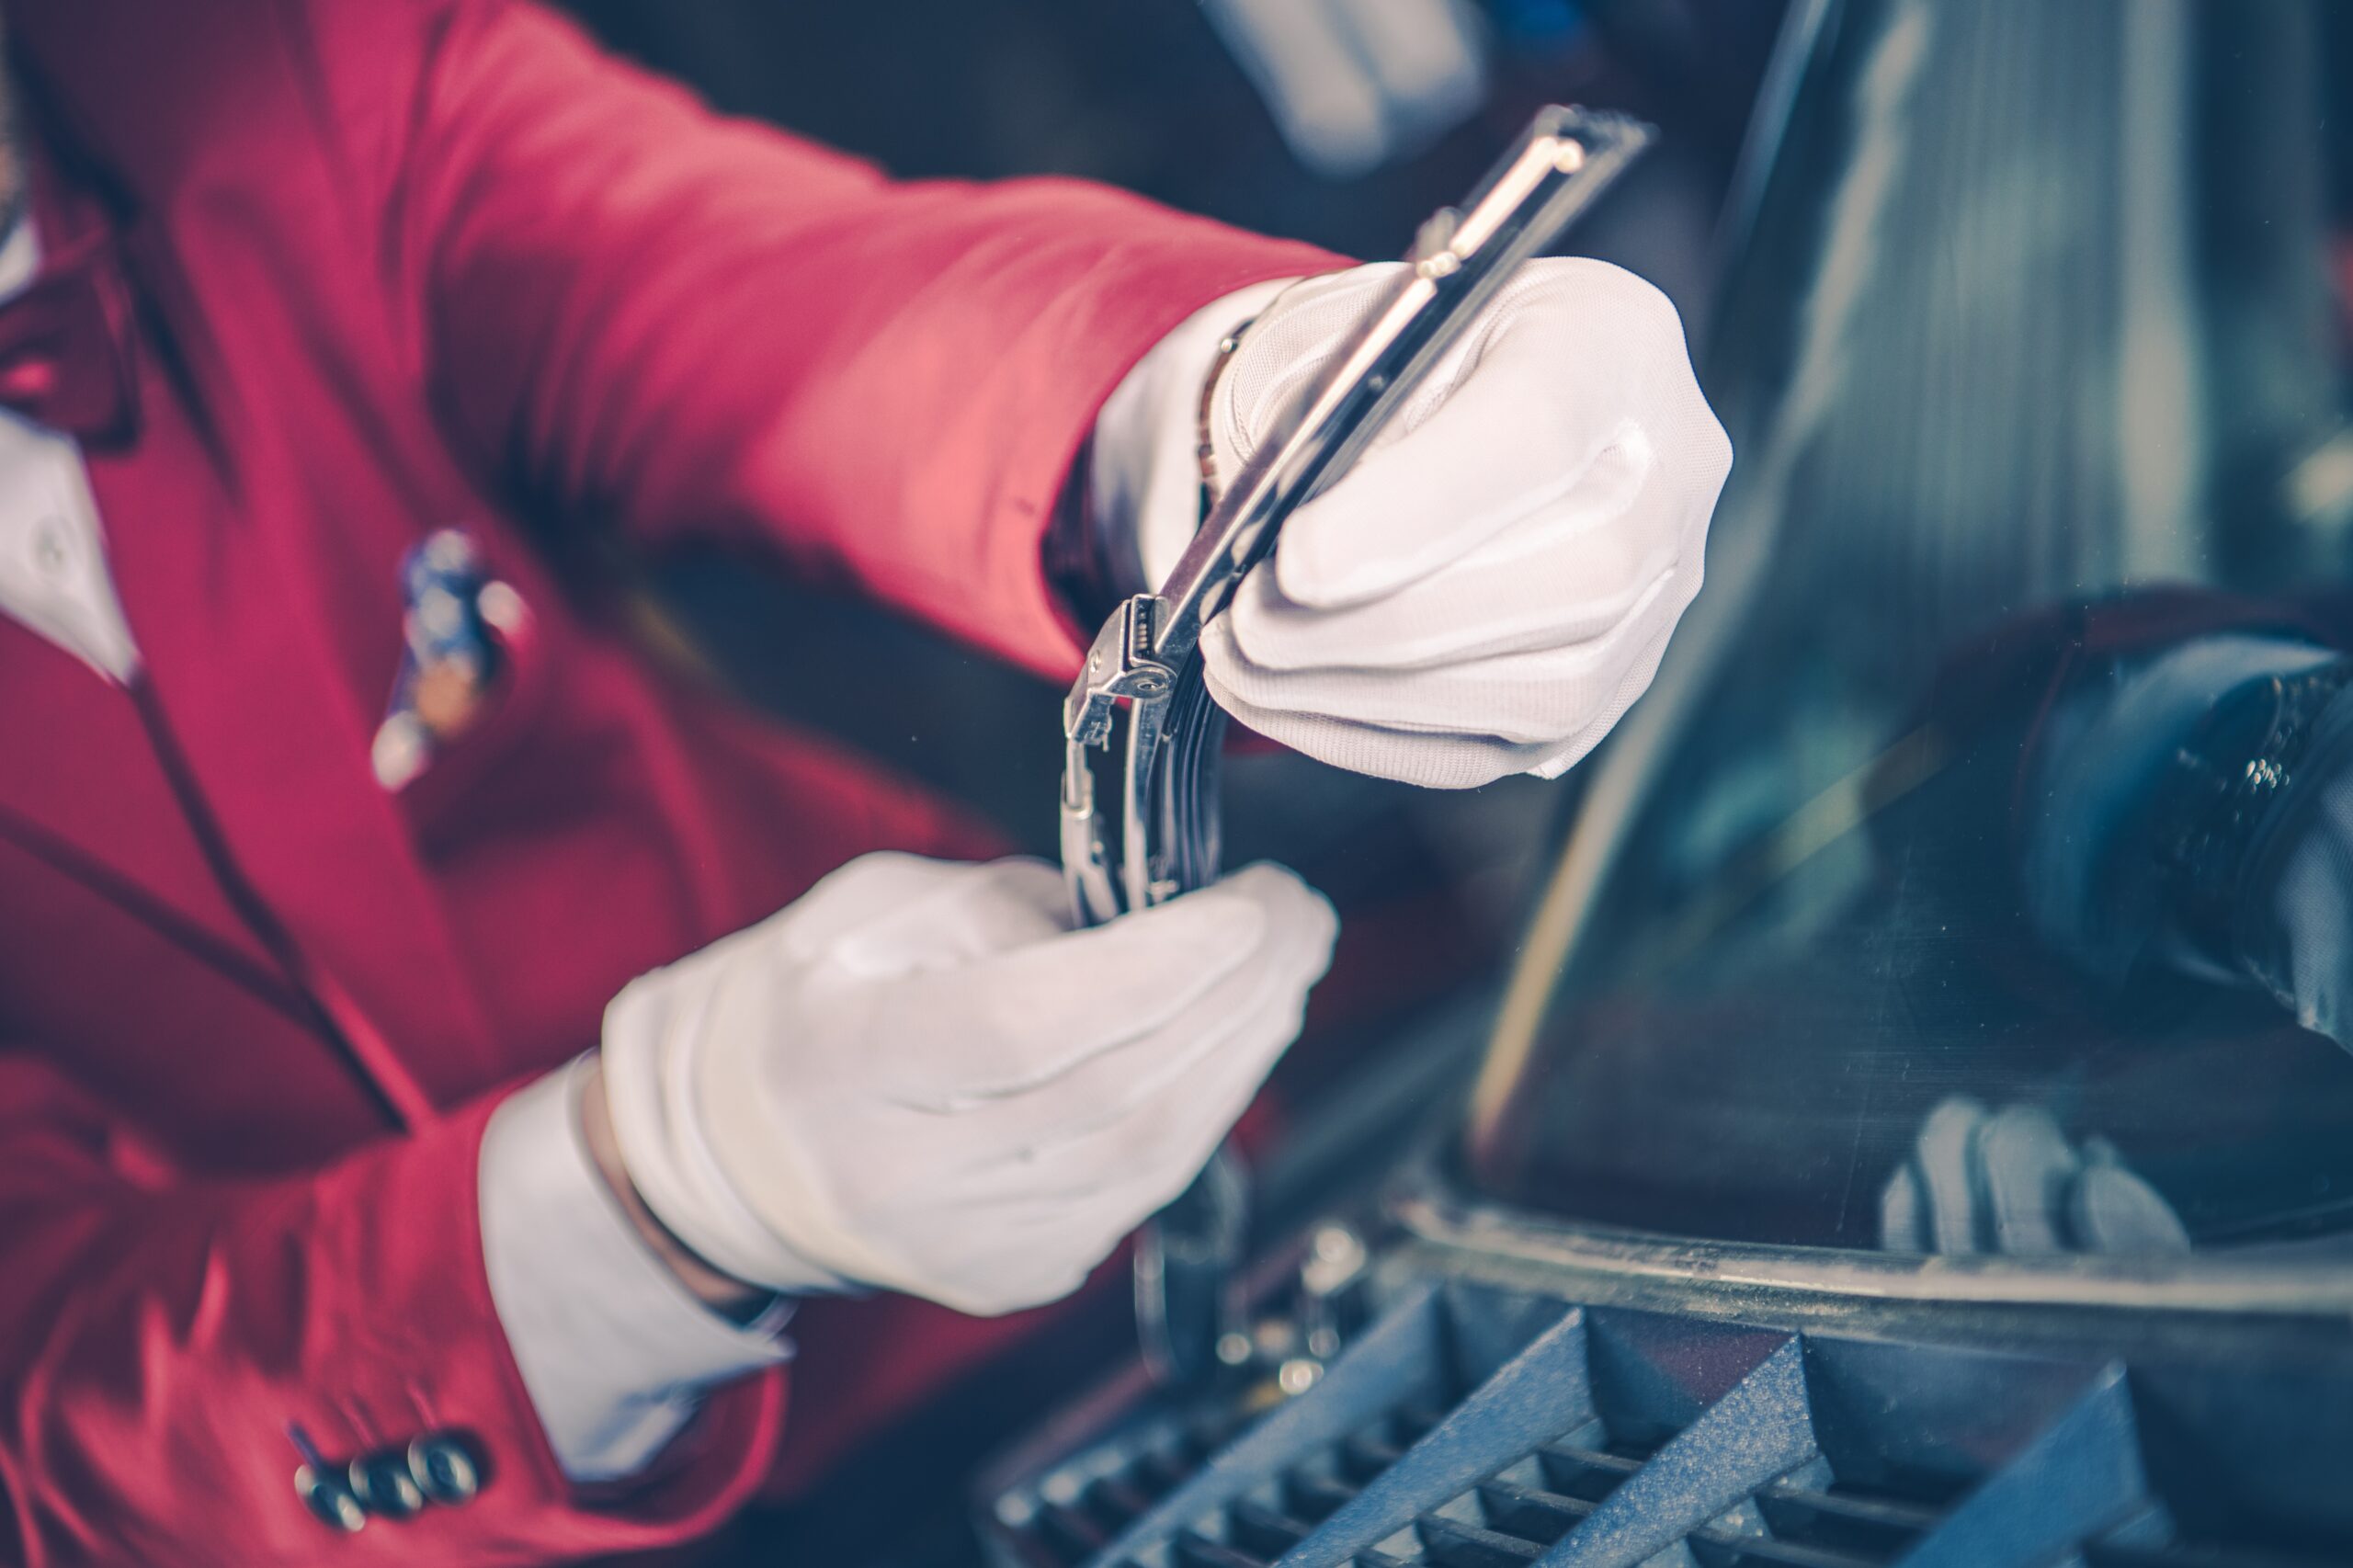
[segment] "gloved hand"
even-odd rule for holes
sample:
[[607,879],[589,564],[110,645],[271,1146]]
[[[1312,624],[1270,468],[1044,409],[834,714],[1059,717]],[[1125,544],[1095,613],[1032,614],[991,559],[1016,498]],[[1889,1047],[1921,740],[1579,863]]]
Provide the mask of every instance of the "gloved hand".
[[2042,1256],[2074,1252],[2136,1256],[2184,1253],[2191,1249],[2188,1234],[2169,1203],[2125,1165],[2115,1147],[2096,1136],[2074,1146],[2047,1110],[2015,1105],[1994,1112],[1964,1096],[1940,1102],[1924,1120],[1910,1158],[1897,1168],[1881,1190],[1881,1246],[1886,1250],[1925,1254]]
[[[1555,778],[1592,748],[1652,680],[1672,629],[1699,586],[1706,525],[1731,463],[1729,442],[1696,385],[1675,308],[1648,282],[1599,261],[1552,258],[1527,264],[1357,464],[1288,521],[1272,561],[1255,571],[1204,636],[1207,679],[1214,698],[1250,728],[1336,766],[1429,786],[1466,789],[1521,771]],[[1130,507],[1145,580],[1159,585],[1199,524],[1195,460],[1201,374],[1216,338],[1177,333],[1155,355],[1187,345],[1184,369],[1149,360],[1120,390],[1097,427],[1095,502]],[[1298,385],[1330,360],[1374,306],[1400,264],[1382,264],[1297,282],[1266,302],[1216,381],[1208,420],[1218,484],[1237,474]]]
[[1202,1167],[1299,1028],[1306,994],[1325,969],[1336,926],[1328,903],[1283,869],[1255,865],[1205,889],[1093,930],[1071,931],[1060,875],[1034,860],[970,865],[875,853],[837,870],[779,915],[630,984],[607,1010],[603,1049],[606,1091],[622,1165],[653,1213],[702,1258],[742,1279],[787,1291],[870,1286],[907,1291],[974,1314],[998,1314],[1066,1296],[1142,1221],[1173,1199]]

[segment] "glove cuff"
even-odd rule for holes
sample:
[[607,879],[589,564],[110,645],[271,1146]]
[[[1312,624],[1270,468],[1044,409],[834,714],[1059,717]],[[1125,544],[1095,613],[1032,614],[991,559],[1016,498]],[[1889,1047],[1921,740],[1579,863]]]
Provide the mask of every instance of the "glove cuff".
[[1279,279],[1229,293],[1198,311],[1156,344],[1129,372],[1106,402],[1096,422],[1086,485],[1090,523],[1124,560],[1114,563],[1116,574],[1156,588],[1188,543],[1200,520],[1202,375],[1221,363],[1217,347],[1244,322],[1257,314],[1296,280]]
[[608,1111],[624,1171],[648,1209],[683,1244],[714,1268],[769,1290],[797,1294],[836,1293],[857,1287],[784,1244],[731,1185],[700,1124],[694,1089],[693,1047],[699,1039],[703,987],[668,987],[660,971],[631,983],[608,1006],[604,1020],[602,1055]]

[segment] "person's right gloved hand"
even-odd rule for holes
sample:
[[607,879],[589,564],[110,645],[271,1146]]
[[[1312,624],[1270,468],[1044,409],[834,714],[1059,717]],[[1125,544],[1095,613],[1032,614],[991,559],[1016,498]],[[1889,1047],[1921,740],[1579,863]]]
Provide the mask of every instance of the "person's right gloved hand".
[[1206,1162],[1298,1030],[1307,993],[1327,968],[1336,921],[1327,903],[1284,869],[1254,865],[1208,888],[1092,930],[1072,930],[1060,874],[1035,860],[970,865],[875,853],[837,870],[779,915],[631,983],[608,1009],[603,1037],[605,1087],[622,1165],[654,1216],[714,1267],[779,1291],[885,1287],[981,1315],[1014,1311],[1067,1296],[1129,1232],[1179,1193]]

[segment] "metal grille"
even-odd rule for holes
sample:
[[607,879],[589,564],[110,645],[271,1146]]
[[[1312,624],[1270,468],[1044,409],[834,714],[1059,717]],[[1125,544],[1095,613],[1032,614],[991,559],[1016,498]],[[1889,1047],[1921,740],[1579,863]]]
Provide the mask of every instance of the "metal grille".
[[1134,1437],[1096,1449],[1043,1481],[1035,1498],[1024,1502],[1017,1534],[1025,1563],[1042,1568],[1062,1568],[1087,1562],[1149,1511],[1154,1504],[1190,1480],[1235,1423],[1213,1410],[1187,1419],[1154,1423]]
[[[1549,1445],[1449,1505],[1416,1518],[1417,1549],[1404,1556],[1377,1549],[1357,1554],[1361,1568],[1490,1568],[1533,1562],[1596,1512],[1598,1506],[1650,1457],[1630,1445],[1611,1444],[1597,1429]],[[1749,1505],[1690,1532],[1681,1542],[1705,1568],[1879,1568],[1897,1562],[1936,1525],[1943,1510],[1934,1503],[1841,1484],[1818,1463],[1813,1472],[1774,1482],[1759,1491]]]
[[[1168,1544],[1169,1562],[1203,1568],[1259,1568],[1299,1541],[1373,1481],[1441,1417],[1431,1404],[1407,1404],[1284,1470],[1265,1500],[1241,1496],[1218,1512],[1217,1526],[1228,1538],[1221,1542],[1189,1528],[1178,1530]],[[1173,1429],[1120,1455],[1097,1474],[1068,1467],[1045,1484],[1020,1528],[1032,1562],[1060,1565],[1087,1562],[1199,1470],[1216,1446],[1201,1438],[1202,1428],[1222,1423],[1197,1420],[1188,1429]],[[1090,1458],[1099,1466],[1106,1459],[1100,1451]]]
[[2089,1568],[2313,1568],[2353,1561],[2353,1378],[2232,1376],[2202,1364],[2018,1356],[1599,1308],[1450,1285],[1411,1291],[1359,1337],[1314,1389],[1239,1430],[1231,1443],[1086,1451],[1055,1467],[1023,1519],[1029,1541],[1052,1538],[1056,1556],[1024,1555],[1002,1528],[992,1536],[1000,1560],[1028,1568],[1566,1568],[1657,1562],[1711,1568],[2028,1568],[2073,1560]]
[[1409,1404],[1389,1414],[1322,1453],[1284,1471],[1267,1497],[1239,1496],[1219,1511],[1215,1521],[1224,1539],[1214,1539],[1193,1527],[1179,1529],[1169,1544],[1169,1561],[1185,1568],[1264,1568],[1303,1540],[1379,1479],[1442,1418],[1439,1412],[1427,1405]]
[[[1127,1542],[1144,1542],[1142,1562],[1155,1568],[1208,1562],[1223,1568],[1269,1561],[1344,1509],[1418,1444],[1466,1391],[1485,1381],[1540,1328],[1540,1313],[1523,1324],[1507,1313],[1479,1324],[1456,1320],[1434,1292],[1423,1292],[1384,1312],[1307,1396],[1281,1403],[1267,1385],[1224,1390],[1184,1413],[1128,1420],[994,1498],[983,1525],[997,1560],[1017,1568],[1074,1568],[1083,1562],[1119,1561]],[[1256,1422],[1246,1414],[1272,1403],[1272,1412]],[[1221,1444],[1216,1434],[1237,1434],[1231,1444]]]

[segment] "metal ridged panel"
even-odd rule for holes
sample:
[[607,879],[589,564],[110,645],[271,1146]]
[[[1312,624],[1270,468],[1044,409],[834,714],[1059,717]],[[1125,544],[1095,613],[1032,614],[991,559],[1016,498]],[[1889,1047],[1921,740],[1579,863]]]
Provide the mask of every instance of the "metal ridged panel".
[[1472,1486],[1541,1443],[1563,1435],[1595,1419],[1587,1380],[1586,1332],[1583,1312],[1572,1311],[1500,1369],[1367,1488],[1330,1516],[1312,1535],[1280,1558],[1278,1568],[1340,1568],[1357,1550],[1410,1524],[1418,1515]]
[[[1886,1367],[1813,1364],[1803,1338],[1785,1333],[1605,1311],[1587,1314],[1587,1376],[1595,1417],[1560,1438],[1540,1444],[1473,1486],[1415,1517],[1411,1526],[1355,1553],[1365,1568],[1458,1568],[1515,1562],[1637,1563],[1678,1547],[1708,1563],[1780,1563],[1791,1568],[1862,1568],[1885,1562],[1937,1522],[1933,1500],[1951,1488],[1915,1480],[1910,1497],[1894,1494],[1855,1441],[1849,1405],[1876,1406]],[[1825,1398],[1832,1439],[1877,1486],[1844,1479],[1824,1456],[1815,1414],[1818,1395]],[[1934,1455],[1902,1455],[1915,1470]]]
[[[1301,1398],[1275,1411],[1157,1503],[1123,1506],[1135,1523],[1086,1560],[1100,1568],[1540,1568],[1678,1563],[1694,1568],[2007,1568],[2079,1560],[2090,1568],[2305,1568],[2353,1560],[2353,1504],[2318,1503],[2253,1523],[2213,1491],[2218,1474],[2252,1496],[2245,1455],[2262,1452],[2297,1477],[2340,1473],[2353,1437],[2353,1400],[2283,1384],[2252,1401],[2205,1373],[1805,1334],[1453,1287],[1424,1287],[1404,1295]],[[1064,1472],[1120,1476],[1132,1459],[1090,1469],[1082,1455]],[[2299,1392],[2310,1411],[2283,1417],[2279,1402]]]
[[1543,1568],[1599,1568],[1602,1564],[1641,1562],[1741,1504],[1768,1483],[1817,1457],[1801,1344],[1792,1337],[1624,1482],[1539,1561]]
[[2127,1524],[2154,1524],[2153,1506],[2122,1369],[2110,1369],[2086,1398],[1970,1495],[1904,1562],[1906,1568],[2025,1568],[2052,1562],[2086,1541]]

